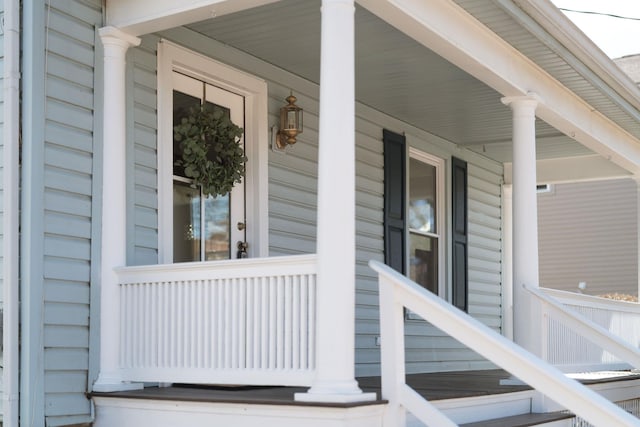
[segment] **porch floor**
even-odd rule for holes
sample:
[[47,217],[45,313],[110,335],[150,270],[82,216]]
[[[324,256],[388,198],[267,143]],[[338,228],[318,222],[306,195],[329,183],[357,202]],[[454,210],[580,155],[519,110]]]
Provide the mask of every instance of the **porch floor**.
[[[148,387],[142,390],[105,393],[92,393],[92,396],[160,400],[233,403],[276,405],[350,407],[380,403],[380,377],[359,377],[358,382],[364,392],[375,392],[379,400],[372,402],[337,404],[299,402],[294,400],[294,394],[308,390],[304,387],[246,386],[209,386],[186,384],[177,384],[170,387]],[[411,387],[428,400],[437,400],[492,395],[522,391],[531,389],[526,385],[501,385],[500,380],[511,378],[509,374],[502,370],[478,370],[476,371],[467,371],[412,374],[407,375],[407,382]],[[595,379],[579,380],[586,384],[640,379],[640,374],[628,374],[623,376],[597,375]]]

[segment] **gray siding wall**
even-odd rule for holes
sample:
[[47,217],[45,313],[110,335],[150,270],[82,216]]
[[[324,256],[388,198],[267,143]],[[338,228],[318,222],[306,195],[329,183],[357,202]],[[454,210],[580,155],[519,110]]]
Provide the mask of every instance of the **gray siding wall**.
[[502,167],[488,162],[484,164],[470,163],[468,170],[468,187],[469,244],[468,249],[469,255],[469,313],[487,325],[499,332],[501,327],[501,318],[499,309],[502,304],[502,269],[501,265],[502,255],[502,244],[501,237],[502,229],[501,206]]
[[[453,153],[469,162],[469,193],[470,313],[498,331],[501,327],[500,226],[500,191],[502,179],[502,166],[400,122],[362,105],[356,107],[356,187],[357,300],[356,315],[356,375],[379,375],[379,349],[376,344],[379,328],[377,278],[367,264],[370,259],[383,260],[383,180],[382,131],[384,127],[400,132],[406,132],[411,145],[448,160]],[[265,79],[268,83],[269,101],[269,123],[276,123],[279,110],[291,88],[305,112],[305,128],[296,145],[288,148],[285,153],[269,151],[269,250],[271,256],[315,252],[318,133],[318,86],[270,65],[184,29],[177,29],[162,34],[167,39]],[[146,36],[140,48],[133,49],[135,156],[130,168],[135,178],[130,214],[134,224],[129,243],[132,264],[157,263],[157,205],[155,95],[155,51],[159,36]],[[422,321],[413,321],[407,326],[408,370],[413,372],[446,369],[472,369],[492,366],[475,354],[464,349],[456,342]],[[447,205],[451,203],[447,185]]]
[[96,145],[100,144],[96,106],[96,65],[101,64],[102,56],[96,54],[96,29],[102,25],[101,0],[39,0],[26,7],[25,19],[29,26],[25,44],[29,71],[25,73],[25,112],[28,128],[24,133],[23,172],[23,196],[27,212],[23,212],[22,229],[22,286],[23,306],[21,423],[35,426],[55,426],[87,422],[91,420],[90,402],[85,395],[89,385],[90,309],[92,266],[92,240],[100,223],[92,221],[94,192],[97,188],[93,179],[99,159],[94,163]]
[[[501,248],[501,200],[502,166],[464,151],[456,151],[454,155],[468,162],[468,264],[469,314],[497,332],[501,332],[502,323],[501,308],[502,303]],[[495,367],[491,363],[431,325],[422,321],[408,320],[405,327],[407,354],[407,372],[430,372],[481,369],[487,369]],[[430,144],[422,143],[419,148],[445,158],[450,157],[452,152],[450,146],[443,150]],[[450,206],[450,186],[447,185],[447,206]],[[422,135],[425,141],[433,140],[432,136]]]
[[540,270],[541,286],[564,290],[577,291],[579,282],[584,281],[587,285],[585,293],[593,295],[615,292],[638,295],[637,184],[631,178],[605,181],[564,184],[554,184],[552,192],[538,194]]

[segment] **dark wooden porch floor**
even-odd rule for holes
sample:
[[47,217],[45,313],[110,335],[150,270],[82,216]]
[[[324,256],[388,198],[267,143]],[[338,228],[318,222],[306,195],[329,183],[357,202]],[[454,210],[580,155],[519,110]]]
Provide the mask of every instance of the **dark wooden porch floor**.
[[[294,401],[294,393],[305,392],[307,388],[299,387],[250,387],[240,386],[236,387],[204,386],[183,384],[178,384],[171,387],[160,388],[150,387],[141,390],[106,393],[93,393],[94,396],[111,397],[124,397],[128,398],[208,402],[245,403],[277,405],[316,405],[327,406],[326,404],[315,404]],[[485,370],[481,371],[445,372],[407,375],[408,384],[427,399],[433,400],[498,394],[526,390],[530,387],[519,385],[500,385],[500,380],[510,377],[504,370]],[[362,377],[357,379],[361,388],[366,392],[375,392],[380,400],[380,377]],[[360,404],[332,404],[328,406],[358,406]]]
[[[296,392],[306,392],[306,387],[286,387],[210,386],[178,384],[171,387],[158,388],[150,387],[141,390],[105,393],[93,393],[92,396],[160,400],[210,402],[279,405],[349,407],[372,404],[372,402],[349,404],[334,404],[298,402],[293,399]],[[529,390],[527,385],[501,385],[499,380],[511,378],[509,374],[502,370],[483,370],[479,371],[444,372],[407,375],[407,383],[427,400],[438,400],[499,394]],[[380,377],[362,377],[357,379],[364,392],[375,392],[380,400]],[[640,375],[629,375],[624,377],[612,378],[603,375],[601,379],[582,380],[583,383],[594,383],[640,379]]]

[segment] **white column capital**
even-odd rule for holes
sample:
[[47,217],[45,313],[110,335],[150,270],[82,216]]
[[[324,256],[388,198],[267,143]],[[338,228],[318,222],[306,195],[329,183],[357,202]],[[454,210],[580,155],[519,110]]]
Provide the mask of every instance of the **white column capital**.
[[[106,47],[111,46],[123,48],[126,53],[127,48],[137,46],[141,43],[141,39],[135,36],[133,36],[113,26],[99,28],[98,32],[103,44]],[[105,48],[105,55],[107,52]]]
[[541,99],[535,92],[529,92],[525,95],[517,96],[506,96],[501,98],[501,102],[505,105],[511,107],[514,111],[518,109],[522,109],[526,108],[529,109],[533,108],[535,112],[535,108],[542,103]]
[[353,0],[323,0],[322,3],[321,10],[326,12],[328,8],[341,7],[345,7],[352,11],[355,11],[355,5]]

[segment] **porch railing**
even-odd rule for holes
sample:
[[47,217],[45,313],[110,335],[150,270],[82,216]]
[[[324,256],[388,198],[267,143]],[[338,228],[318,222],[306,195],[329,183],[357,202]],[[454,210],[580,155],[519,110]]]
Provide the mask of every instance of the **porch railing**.
[[404,356],[404,311],[405,307],[451,336],[590,423],[597,425],[638,426],[637,419],[600,395],[574,380],[568,378],[556,368],[531,354],[470,316],[388,267],[376,261],[370,261],[369,266],[379,273],[381,332],[382,397],[390,402],[384,426],[405,426],[406,410],[410,411],[422,422],[428,426],[452,426],[456,425],[429,402],[423,399],[405,383]]
[[542,304],[543,322],[543,354],[548,362],[565,372],[572,372],[640,368],[640,304],[613,300],[551,289],[542,288],[538,290],[529,289]]
[[123,378],[129,381],[269,385],[310,385],[315,373],[316,299],[316,255],[297,256],[196,263],[127,267],[118,270],[121,298],[121,321],[120,362]]

